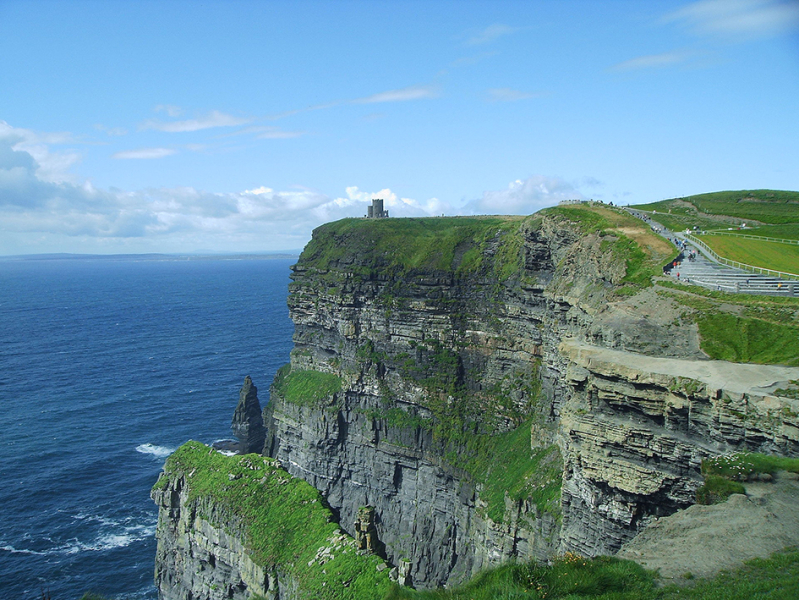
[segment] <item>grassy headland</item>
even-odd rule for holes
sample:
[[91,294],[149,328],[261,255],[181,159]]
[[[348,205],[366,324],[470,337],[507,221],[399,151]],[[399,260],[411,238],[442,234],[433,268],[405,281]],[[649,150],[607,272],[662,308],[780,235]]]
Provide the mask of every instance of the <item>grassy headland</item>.
[[[188,502],[198,499],[212,500],[215,515],[227,515],[224,522],[213,522],[212,526],[229,529],[238,523],[246,545],[254,562],[265,567],[277,565],[297,582],[302,597],[335,600],[371,600],[384,596],[390,587],[388,572],[376,570],[381,559],[372,555],[359,555],[352,541],[341,532],[319,492],[303,480],[292,477],[272,459],[253,454],[228,457],[198,442],[188,442],[175,451],[166,461],[163,472],[154,489],[163,489],[175,478],[184,477],[188,490]],[[317,558],[320,548],[332,548],[330,559],[322,564]],[[201,502],[200,507],[209,505]]]

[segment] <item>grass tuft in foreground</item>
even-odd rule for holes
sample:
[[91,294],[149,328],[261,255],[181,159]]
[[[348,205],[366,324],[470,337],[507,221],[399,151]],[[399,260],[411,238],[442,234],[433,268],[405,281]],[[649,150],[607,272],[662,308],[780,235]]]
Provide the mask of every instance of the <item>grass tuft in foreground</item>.
[[799,473],[799,459],[769,455],[759,453],[737,452],[702,460],[701,471],[705,479],[704,484],[697,491],[697,503],[702,504],[716,504],[724,501],[732,494],[742,494],[746,492],[742,483],[762,474],[772,475],[779,470],[784,470]]
[[770,559],[757,559],[732,572],[723,572],[711,579],[697,580],[689,576],[690,587],[658,586],[656,575],[633,562],[607,557],[588,559],[572,554],[567,554],[557,559],[550,567],[531,564],[509,564],[481,573],[464,586],[450,590],[419,591],[396,587],[387,595],[386,600],[749,600],[753,598],[773,600],[794,600],[799,597],[799,550],[790,549],[773,555]]

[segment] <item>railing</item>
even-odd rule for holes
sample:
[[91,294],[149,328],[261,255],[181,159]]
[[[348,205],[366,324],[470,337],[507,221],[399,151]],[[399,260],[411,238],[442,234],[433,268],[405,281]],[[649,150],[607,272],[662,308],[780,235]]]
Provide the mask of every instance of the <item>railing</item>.
[[733,232],[716,230],[706,230],[704,235],[728,235],[742,238],[781,243],[799,245],[799,240],[795,240],[752,235],[746,234],[738,234]]
[[742,263],[721,257],[706,244],[691,234],[681,233],[676,233],[677,237],[682,237],[688,239],[692,243],[701,248],[715,260],[720,263],[747,271],[775,276],[780,278],[799,279],[799,274],[778,271]]

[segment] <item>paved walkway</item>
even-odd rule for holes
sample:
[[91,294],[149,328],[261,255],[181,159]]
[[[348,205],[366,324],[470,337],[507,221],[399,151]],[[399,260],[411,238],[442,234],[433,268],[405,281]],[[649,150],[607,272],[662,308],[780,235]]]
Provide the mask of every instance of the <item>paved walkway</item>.
[[[799,296],[799,282],[751,272],[721,264],[704,254],[704,250],[685,241],[680,235],[672,232],[659,223],[653,220],[648,213],[627,208],[630,214],[645,221],[655,232],[670,240],[679,249],[683,249],[682,258],[679,265],[672,268],[666,273],[681,281],[715,290],[751,294],[779,296]],[[691,255],[696,257],[692,260],[687,259]]]

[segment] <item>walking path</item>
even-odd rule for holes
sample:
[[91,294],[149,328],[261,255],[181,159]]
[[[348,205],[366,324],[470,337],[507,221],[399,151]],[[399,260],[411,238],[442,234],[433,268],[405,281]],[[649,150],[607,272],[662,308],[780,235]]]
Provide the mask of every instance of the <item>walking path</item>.
[[664,269],[664,273],[672,276],[681,281],[714,290],[752,294],[778,296],[799,296],[799,282],[768,275],[754,273],[718,263],[705,253],[704,249],[687,242],[679,233],[675,234],[651,218],[648,213],[627,208],[630,214],[645,221],[655,232],[670,240],[679,249],[683,250],[679,264],[671,268]]

